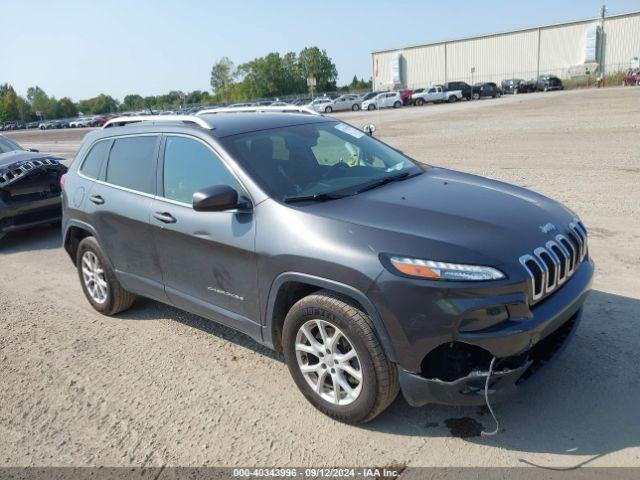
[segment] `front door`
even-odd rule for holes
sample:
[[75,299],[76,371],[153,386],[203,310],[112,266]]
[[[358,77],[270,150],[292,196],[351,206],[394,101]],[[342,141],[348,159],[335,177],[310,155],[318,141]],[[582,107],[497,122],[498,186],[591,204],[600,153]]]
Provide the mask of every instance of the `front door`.
[[194,137],[179,135],[166,135],[164,142],[158,181],[158,194],[151,207],[151,219],[167,296],[177,306],[252,334],[252,329],[259,329],[259,316],[257,292],[257,265],[254,245],[255,235],[255,219],[253,212],[226,211],[218,212],[198,212],[192,209],[192,194],[203,188],[215,185],[229,185],[238,191],[240,196],[245,195],[243,188],[219,157],[207,143]]

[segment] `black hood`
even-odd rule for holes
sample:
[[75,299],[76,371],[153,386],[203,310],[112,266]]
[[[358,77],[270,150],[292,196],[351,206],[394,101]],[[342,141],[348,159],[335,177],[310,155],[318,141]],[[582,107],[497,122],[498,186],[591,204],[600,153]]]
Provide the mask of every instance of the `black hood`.
[[[363,227],[358,235],[364,235],[367,245],[381,252],[429,257],[435,260],[483,263],[490,265],[513,264],[522,254],[531,252],[559,233],[564,233],[574,214],[559,203],[529,190],[486,178],[439,168],[430,168],[419,176],[371,190],[354,196],[309,206],[309,212]],[[545,234],[542,227],[551,223],[556,226]]]
[[56,172],[61,175],[67,172],[67,167],[61,163],[62,158],[55,156],[22,150],[18,150],[2,154],[0,154],[0,188],[5,188],[12,184],[22,181],[22,179],[29,177],[40,172]]
[[24,150],[18,150],[0,154],[0,168],[5,168],[11,166],[16,163],[21,163],[29,161],[47,159],[59,161],[63,160],[61,157],[35,152]]

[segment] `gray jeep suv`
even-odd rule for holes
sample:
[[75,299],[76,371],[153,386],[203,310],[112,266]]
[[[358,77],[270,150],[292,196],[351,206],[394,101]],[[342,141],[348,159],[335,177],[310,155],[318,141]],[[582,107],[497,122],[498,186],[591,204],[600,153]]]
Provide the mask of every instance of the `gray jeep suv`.
[[110,316],[129,308],[137,295],[152,298],[229,326],[284,354],[290,373],[305,397],[322,412],[344,422],[367,422],[383,411],[401,390],[411,406],[430,403],[476,405],[489,400],[500,400],[512,394],[560,349],[577,326],[594,268],[588,253],[586,228],[568,208],[537,193],[485,178],[416,163],[397,150],[337,119],[308,113],[244,112],[162,118],[117,119],[87,135],[66,176],[63,191],[63,244],[76,266],[86,297],[96,310]]

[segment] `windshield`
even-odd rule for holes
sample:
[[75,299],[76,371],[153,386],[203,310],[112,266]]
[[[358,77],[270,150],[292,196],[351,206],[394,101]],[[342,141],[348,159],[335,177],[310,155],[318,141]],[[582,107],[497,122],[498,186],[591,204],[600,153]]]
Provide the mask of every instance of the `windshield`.
[[221,139],[226,148],[236,157],[266,191],[275,199],[287,201],[294,197],[317,197],[329,195],[341,196],[352,195],[369,188],[378,181],[400,177],[405,178],[423,171],[421,167],[397,151],[359,130],[340,122],[322,122],[260,131],[226,137]]
[[18,145],[7,138],[5,137],[0,136],[0,154],[7,153],[13,151],[19,150],[23,150],[23,148]]

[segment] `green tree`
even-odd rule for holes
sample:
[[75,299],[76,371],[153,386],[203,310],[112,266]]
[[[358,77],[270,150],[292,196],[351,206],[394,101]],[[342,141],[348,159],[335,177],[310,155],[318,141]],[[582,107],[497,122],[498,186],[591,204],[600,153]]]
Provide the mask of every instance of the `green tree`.
[[212,68],[210,82],[214,95],[229,104],[236,77],[236,73],[233,62],[227,57],[222,57],[219,61],[214,64]]
[[26,99],[21,96],[17,96],[17,102],[18,110],[20,119],[24,121],[30,121],[35,119],[36,117],[30,105]]
[[36,87],[30,87],[27,91],[27,100],[31,105],[33,112],[39,112],[44,113],[48,104],[49,99],[46,93],[39,87],[35,86]]
[[298,61],[301,74],[304,78],[315,77],[317,83],[316,87],[318,91],[327,91],[336,90],[337,70],[335,65],[328,56],[325,50],[321,50],[317,47],[306,47],[300,53],[298,57]]
[[19,120],[18,97],[14,89],[8,84],[0,85],[0,121]]
[[61,118],[68,118],[75,117],[78,112],[76,105],[72,102],[70,98],[64,97],[57,102],[57,116]]
[[146,107],[144,98],[140,95],[136,94],[131,94],[125,96],[122,103],[121,102],[120,108],[122,111],[139,110],[143,109]]

